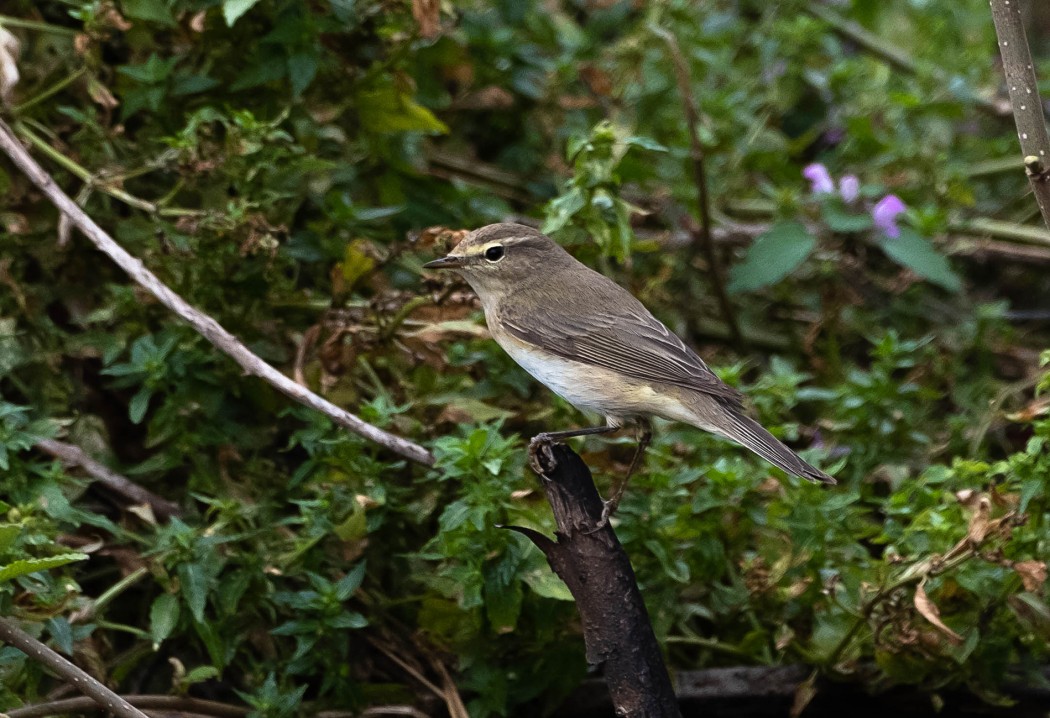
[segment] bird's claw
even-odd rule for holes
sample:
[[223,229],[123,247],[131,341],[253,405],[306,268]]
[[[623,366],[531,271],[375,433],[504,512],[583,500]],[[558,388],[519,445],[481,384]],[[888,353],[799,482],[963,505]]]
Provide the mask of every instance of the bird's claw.
[[531,468],[539,475],[545,477],[549,472],[553,470],[557,463],[551,450],[552,442],[547,434],[540,434],[533,437],[530,441],[528,451],[528,457]]
[[539,444],[545,444],[550,445],[555,443],[559,443],[549,432],[542,432],[532,437],[530,441],[530,447]]
[[618,508],[618,502],[614,500],[603,500],[603,505],[601,515],[598,521],[591,527],[582,533],[589,535],[596,533],[609,525],[611,518]]

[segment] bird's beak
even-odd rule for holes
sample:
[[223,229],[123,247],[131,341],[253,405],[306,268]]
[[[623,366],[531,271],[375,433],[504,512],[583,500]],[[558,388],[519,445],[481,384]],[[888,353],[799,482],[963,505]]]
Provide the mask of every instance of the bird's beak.
[[465,257],[459,256],[449,255],[432,261],[422,265],[426,269],[453,269],[465,266]]

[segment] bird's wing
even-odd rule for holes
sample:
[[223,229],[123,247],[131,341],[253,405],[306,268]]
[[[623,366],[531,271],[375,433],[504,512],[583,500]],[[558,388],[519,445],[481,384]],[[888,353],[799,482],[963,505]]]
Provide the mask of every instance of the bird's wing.
[[[581,306],[563,307],[554,320],[547,311],[521,311],[519,302],[508,302],[505,310],[500,312],[501,327],[518,339],[541,348],[563,358],[619,372],[635,379],[675,385],[709,394],[726,400],[737,407],[741,404],[743,395],[720,380],[694,352],[625,290],[615,285],[619,292],[603,298],[609,303],[585,303]],[[616,306],[616,312],[605,311],[604,306]]]

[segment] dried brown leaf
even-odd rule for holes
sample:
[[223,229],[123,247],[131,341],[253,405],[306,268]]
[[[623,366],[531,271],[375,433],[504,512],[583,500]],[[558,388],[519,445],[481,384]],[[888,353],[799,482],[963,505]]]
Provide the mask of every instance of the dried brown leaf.
[[816,682],[818,675],[815,670],[798,687],[795,692],[791,708],[789,714],[790,718],[798,718],[818,692]]
[[1012,567],[1020,576],[1026,591],[1033,593],[1041,593],[1048,576],[1048,571],[1046,562],[1037,560],[1028,560],[1030,561],[1015,562]]
[[419,247],[424,248],[428,248],[433,247],[438,250],[446,253],[457,245],[469,232],[469,230],[457,230],[441,226],[433,226],[423,229],[418,235],[416,241]]
[[91,46],[92,42],[91,36],[86,33],[77,33],[74,38],[73,45],[76,55],[83,57],[87,54]]
[[450,338],[474,337],[483,338],[490,336],[486,328],[468,320],[452,320],[425,325],[406,334],[406,336],[431,344],[437,344]]
[[967,534],[967,540],[974,544],[981,544],[987,536],[991,527],[990,515],[991,513],[991,499],[985,494],[981,494],[976,501],[973,507],[974,512],[970,519]]
[[436,37],[441,34],[440,15],[440,0],[412,0],[412,14],[419,28],[419,33],[422,37],[430,39]]
[[0,27],[0,99],[5,104],[10,104],[14,88],[17,84],[20,78],[18,63],[21,45],[17,37],[2,27]]
[[12,212],[9,212],[0,214],[0,221],[7,233],[14,235],[21,235],[28,234],[30,227],[27,217],[23,214]]
[[929,622],[937,628],[952,642],[958,645],[963,642],[963,638],[941,621],[938,607],[931,601],[925,591],[925,579],[917,585],[914,597],[914,605],[917,611]]
[[88,82],[88,94],[95,103],[106,109],[112,109],[118,106],[119,102],[109,89],[105,85],[95,78],[91,78]]
[[1006,418],[1012,421],[1017,422],[1027,423],[1045,415],[1050,414],[1050,395],[1037,398],[1018,411],[1007,415]]
[[475,110],[506,109],[512,107],[516,101],[514,95],[504,88],[492,85],[465,94],[457,98],[454,103],[454,108],[460,110]]
[[96,19],[100,20],[102,26],[108,26],[123,32],[131,29],[133,25],[118,11],[112,3],[106,2],[101,7],[95,14]]
[[146,503],[134,505],[128,507],[128,511],[138,517],[151,526],[155,526],[159,523],[153,511],[153,507]]
[[609,74],[595,65],[588,64],[581,67],[579,71],[579,76],[585,83],[590,91],[595,94],[600,96],[607,97],[611,95],[613,90],[613,83]]

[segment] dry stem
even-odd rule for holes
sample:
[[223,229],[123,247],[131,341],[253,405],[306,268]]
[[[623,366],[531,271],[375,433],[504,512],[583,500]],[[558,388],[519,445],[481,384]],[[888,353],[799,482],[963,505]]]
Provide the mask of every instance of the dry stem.
[[0,147],[61,212],[100,250],[107,255],[137,283],[147,290],[163,304],[186,321],[217,348],[232,358],[249,374],[257,376],[292,399],[325,415],[341,426],[414,462],[428,466],[433,464],[434,458],[424,447],[383,430],[338,407],[292,380],[254,354],[241,342],[211,317],[194,308],[167,286],[138,259],[128,253],[90,218],[72,199],[61,190],[53,179],[31,156],[18,140],[6,123],[0,120]]

